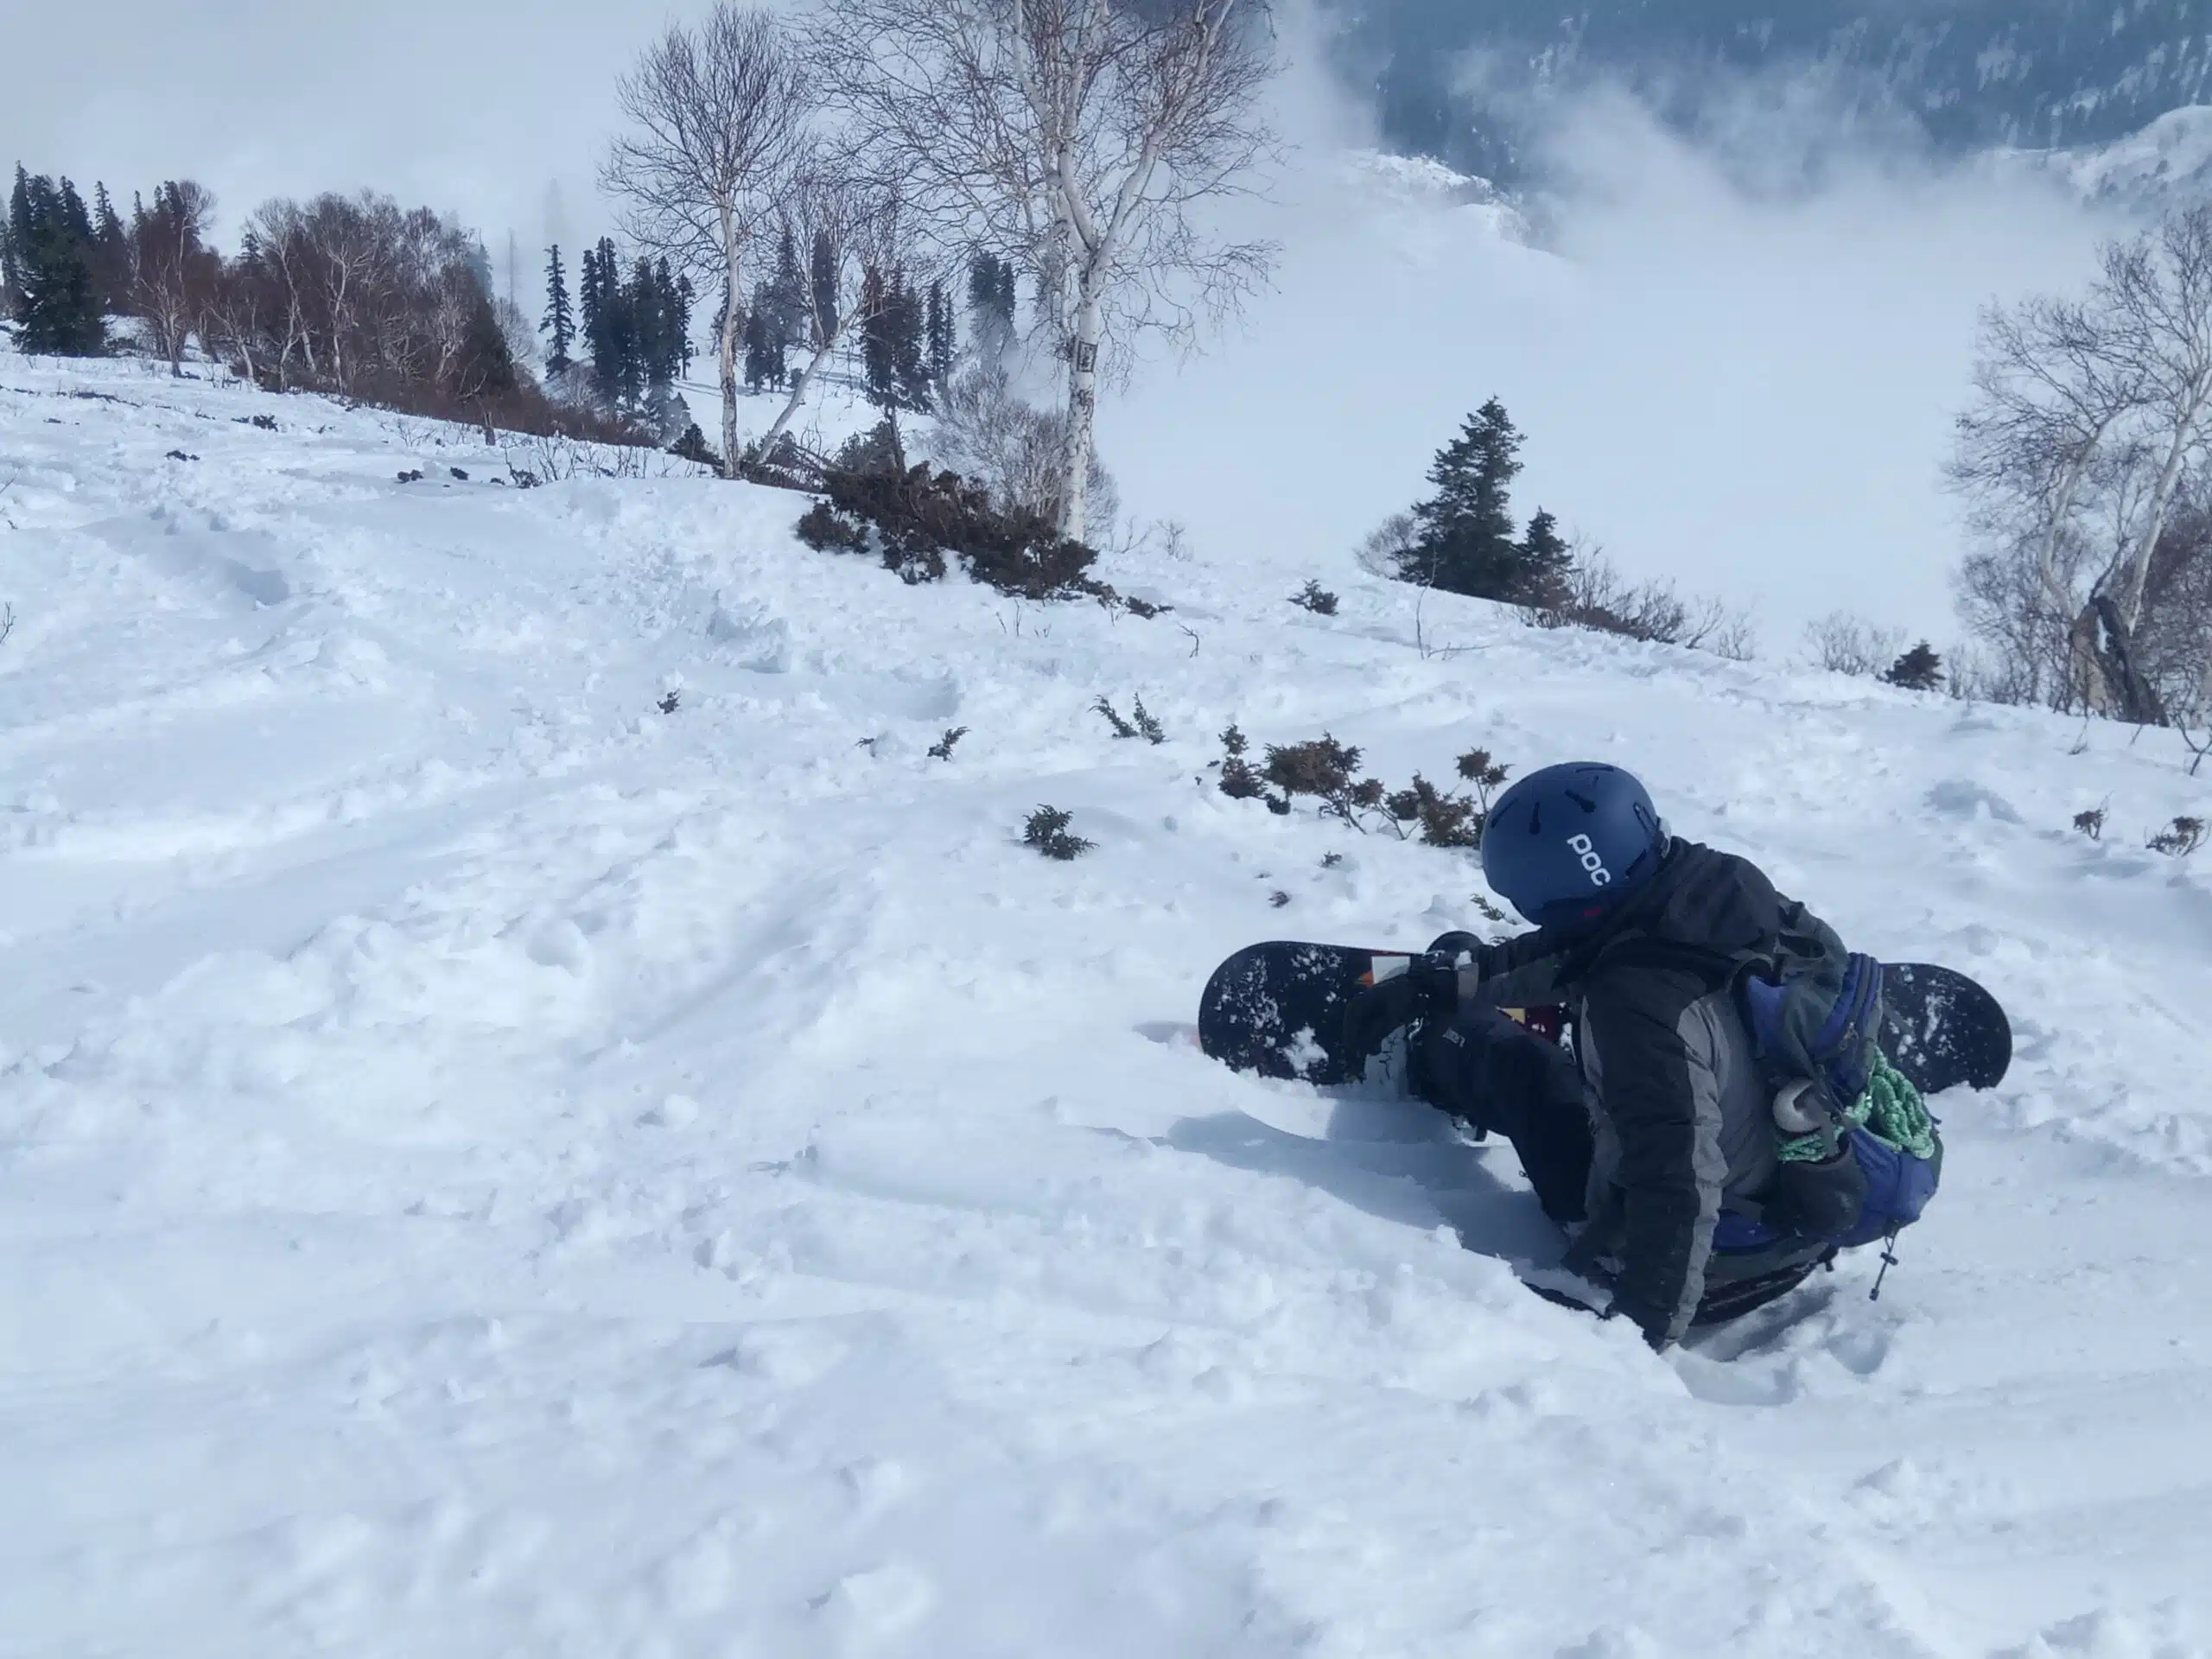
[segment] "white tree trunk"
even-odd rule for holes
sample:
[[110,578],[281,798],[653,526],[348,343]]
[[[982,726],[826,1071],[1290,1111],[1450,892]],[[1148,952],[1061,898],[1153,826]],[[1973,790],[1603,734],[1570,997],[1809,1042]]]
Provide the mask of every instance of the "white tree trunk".
[[2186,456],[2196,444],[2208,394],[2212,396],[2212,385],[2202,377],[2191,385],[2190,393],[2177,414],[2167,454],[2135,547],[2123,576],[2123,593],[2118,597],[2121,616],[2131,633],[2139,626],[2150,566],[2177,487]]
[[739,308],[741,245],[731,215],[726,210],[722,219],[725,300],[716,346],[722,410],[723,477],[733,480],[740,476],[738,405]]
[[850,317],[842,318],[836,333],[813,353],[805,365],[792,382],[786,404],[760,442],[761,456],[764,461],[806,402],[807,394],[818,373],[840,347],[850,329]]
[[1103,315],[1098,296],[1087,270],[1079,283],[1070,346],[1061,531],[1069,540],[1084,541],[1088,532],[1088,486],[1094,444],[1098,359],[1103,334]]

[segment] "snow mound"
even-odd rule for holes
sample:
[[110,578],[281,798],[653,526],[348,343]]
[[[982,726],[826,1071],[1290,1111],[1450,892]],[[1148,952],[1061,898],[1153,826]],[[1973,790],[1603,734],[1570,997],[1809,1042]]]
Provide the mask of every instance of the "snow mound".
[[[19,620],[0,653],[0,921],[14,965],[0,1001],[0,1646],[12,1652],[921,1656],[2206,1653],[2212,1292],[2202,1262],[2212,1116],[2202,1083],[2212,1003],[2212,865],[2143,851],[2145,832],[2208,803],[2172,742],[1802,672],[1532,629],[1479,604],[1415,597],[1354,567],[1284,570],[1239,547],[1122,555],[1104,574],[1176,608],[1154,620],[925,586],[796,543],[797,497],[684,475],[514,488],[470,433],[199,380],[0,361],[0,593]],[[1634,763],[1684,833],[1751,853],[1866,950],[1965,968],[2015,1012],[2020,1058],[1996,1094],[1945,1100],[1947,1189],[1873,1302],[1867,1259],[1669,1357],[1528,1294],[1515,1272],[1557,1249],[1505,1150],[1463,1145],[1414,1104],[1305,1096],[1210,1065],[1188,1026],[1213,963],[1268,935],[1418,945],[1448,926],[1497,931],[1467,859],[1221,797],[1208,768],[1232,719],[1261,744],[1335,734],[1395,783],[1479,743],[1518,769],[1581,754]],[[1064,807],[1097,850],[1062,866],[1019,845],[1037,804]],[[1091,704],[1141,694],[1168,741],[1118,742]],[[1343,595],[1325,620],[1287,602],[1309,575]],[[2067,827],[2106,803],[2101,844]]]
[[1516,206],[1488,180],[1460,173],[1435,160],[1371,150],[1351,150],[1338,157],[1335,175],[1369,207],[1419,212],[1447,211],[1473,222],[1482,232],[1504,240],[1525,243],[1529,239],[1529,226]]

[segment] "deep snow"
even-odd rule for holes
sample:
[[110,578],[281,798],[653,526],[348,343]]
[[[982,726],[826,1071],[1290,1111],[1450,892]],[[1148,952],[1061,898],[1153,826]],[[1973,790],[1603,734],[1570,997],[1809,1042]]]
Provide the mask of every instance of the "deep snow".
[[[0,1654],[771,1656],[2201,1655],[2212,1651],[2212,1277],[2206,1263],[2212,867],[2141,851],[2144,831],[2212,802],[2171,739],[1522,626],[1487,606],[1432,599],[1415,650],[1413,594],[1337,559],[1285,569],[1249,545],[1122,556],[1105,574],[1174,612],[1152,622],[897,578],[795,543],[796,496],[683,476],[512,490],[468,434],[139,370],[0,359],[0,592],[19,618],[0,655],[1,922],[15,970],[0,988]],[[1470,861],[1222,798],[1205,768],[1232,718],[1259,743],[1335,733],[1395,781],[1480,743],[1517,768],[1587,754],[1634,764],[1684,833],[1752,854],[1868,950],[1962,966],[2009,1003],[2021,1052],[2002,1090],[1947,1100],[1948,1187],[1874,1304],[1863,1257],[1772,1310],[1668,1357],[1527,1294],[1507,1262],[1550,1247],[1508,1151],[1466,1147],[1413,1107],[1306,1097],[1206,1063],[1187,1023],[1214,962],[1268,935],[1410,944],[1481,919]],[[1098,850],[1060,867],[1017,844],[1027,810],[1067,807]],[[1115,741],[1090,702],[1141,693],[1167,745]],[[1286,603],[1309,575],[1343,594],[1333,620]],[[2067,826],[2108,803],[2101,845]]]

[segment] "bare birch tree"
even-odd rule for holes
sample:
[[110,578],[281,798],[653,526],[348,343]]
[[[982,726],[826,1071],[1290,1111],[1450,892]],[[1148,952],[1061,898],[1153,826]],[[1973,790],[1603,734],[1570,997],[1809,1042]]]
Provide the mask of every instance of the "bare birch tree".
[[626,230],[645,250],[717,282],[722,291],[716,334],[725,476],[736,477],[740,461],[737,403],[744,265],[754,240],[778,202],[801,153],[812,105],[808,83],[778,20],[767,11],[741,9],[722,1],[696,29],[674,24],[619,84],[620,102],[633,130],[613,141],[602,169],[602,185],[627,203]]
[[166,182],[156,189],[153,208],[137,207],[129,233],[131,305],[145,321],[155,352],[169,363],[173,376],[179,376],[187,340],[211,296],[219,260],[203,239],[214,210],[214,197],[202,187],[189,180]]
[[1969,622],[2045,700],[2145,723],[2165,723],[2170,699],[2196,702],[2207,645],[2175,630],[2190,582],[2175,578],[2197,537],[2172,536],[2177,512],[2212,484],[2203,474],[2212,439],[2212,207],[2171,214],[2156,232],[2105,247],[2090,292],[2080,302],[2041,298],[1984,315],[1973,407],[1962,417],[1950,478],[1974,502],[1974,527],[1983,543],[1961,570],[1962,601]]
[[1275,251],[1269,245],[1217,238],[1198,220],[1204,205],[1239,193],[1274,143],[1257,105],[1274,65],[1267,0],[823,0],[814,50],[869,156],[900,179],[945,237],[1010,254],[1037,281],[1039,331],[1062,361],[1066,411],[1060,511],[1064,535],[1084,538],[1098,388],[1106,353],[1149,328],[1187,340],[1199,322],[1236,308],[1265,278]]

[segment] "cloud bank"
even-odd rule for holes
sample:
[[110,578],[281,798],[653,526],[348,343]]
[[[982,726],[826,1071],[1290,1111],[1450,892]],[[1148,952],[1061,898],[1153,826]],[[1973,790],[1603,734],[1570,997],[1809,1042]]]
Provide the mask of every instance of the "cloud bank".
[[[1967,394],[1977,311],[1986,302],[2080,283],[2099,238],[2120,227],[2024,173],[1914,157],[1885,133],[1857,152],[1824,143],[1811,167],[1785,101],[1764,130],[1748,114],[1729,124],[1726,145],[1700,147],[1669,134],[1630,99],[1593,94],[1555,111],[1550,161],[1563,186],[1545,213],[1541,250],[1504,239],[1483,209],[1417,201],[1335,153],[1357,123],[1313,78],[1293,80],[1288,119],[1309,142],[1258,218],[1286,249],[1275,285],[1208,354],[1179,370],[1157,366],[1106,413],[1101,440],[1135,509],[1182,519],[1199,546],[1257,537],[1290,575],[1340,569],[1363,533],[1423,493],[1427,461],[1468,411],[1495,392],[1528,436],[1517,509],[1545,507],[1599,543],[1625,570],[1755,602],[1770,653],[1789,648],[1806,620],[1841,606],[1944,641],[1955,636],[1948,577],[1961,547],[1956,505],[1940,486],[1952,418]],[[1788,165],[1756,166],[1762,145]]]

